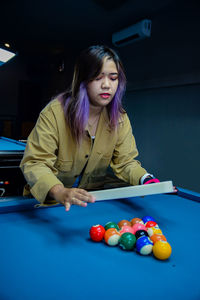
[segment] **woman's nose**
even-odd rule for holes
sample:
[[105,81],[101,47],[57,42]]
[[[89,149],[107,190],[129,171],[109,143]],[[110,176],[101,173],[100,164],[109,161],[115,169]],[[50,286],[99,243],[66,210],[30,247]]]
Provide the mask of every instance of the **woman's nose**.
[[110,88],[110,83],[108,78],[106,77],[104,77],[102,81],[102,88],[106,89],[105,88],[107,89]]

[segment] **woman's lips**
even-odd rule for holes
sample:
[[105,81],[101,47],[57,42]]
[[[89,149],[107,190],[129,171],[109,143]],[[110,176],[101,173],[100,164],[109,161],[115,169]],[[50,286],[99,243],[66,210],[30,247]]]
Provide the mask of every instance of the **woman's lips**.
[[110,96],[110,94],[108,93],[101,93],[100,96],[104,99],[108,99]]

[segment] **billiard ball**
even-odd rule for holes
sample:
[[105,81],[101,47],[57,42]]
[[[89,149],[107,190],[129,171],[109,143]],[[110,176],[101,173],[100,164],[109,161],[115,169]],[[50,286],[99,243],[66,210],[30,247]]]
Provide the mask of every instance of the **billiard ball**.
[[154,234],[162,234],[162,233],[161,229],[155,227],[151,227],[147,229],[148,234],[150,237]]
[[142,255],[149,255],[152,251],[153,247],[153,243],[150,239],[149,237],[144,236],[142,237],[138,239],[137,238],[136,244],[136,248],[137,252],[138,252]]
[[153,217],[149,216],[144,216],[142,219],[142,220],[144,223],[144,224],[148,222],[149,221],[154,221],[155,223],[155,219]]
[[145,223],[146,228],[155,227],[159,228],[158,224],[154,221],[147,221],[149,222]]
[[156,258],[160,260],[165,260],[169,258],[171,254],[172,250],[171,246],[168,242],[164,241],[158,241],[154,244],[153,249],[153,253]]
[[100,242],[102,240],[103,240],[105,232],[105,230],[103,226],[98,224],[99,225],[95,225],[90,228],[90,233],[89,231],[90,236],[93,241]]
[[143,230],[139,230],[135,232],[136,239],[140,238],[144,236],[147,236],[148,238],[148,234],[147,231]]
[[154,245],[157,241],[167,241],[166,237],[162,234],[153,234],[150,238],[152,241]]
[[122,234],[126,232],[130,232],[130,233],[134,234],[134,231],[132,227],[127,225],[123,225],[125,226],[122,226],[119,232],[121,233],[119,234]]
[[119,232],[118,232],[116,228],[109,228],[109,229],[105,231],[104,238],[104,239],[107,245],[108,244],[110,246],[116,246],[118,243],[121,236]]
[[139,230],[143,230],[147,231],[147,228],[145,227],[146,226],[140,223],[135,223],[137,224],[134,224],[132,228],[133,228],[133,232],[135,235],[135,232]]
[[115,229],[119,230],[119,226],[115,223],[110,221],[111,222],[107,222],[104,227],[106,231],[107,230],[110,228],[117,228]]
[[135,235],[129,232],[126,232],[122,234],[119,240],[119,246],[124,250],[132,250],[134,247],[136,242],[136,238]]
[[121,227],[127,225],[128,226],[132,226],[131,222],[130,222],[127,220],[121,220],[118,224],[119,228],[123,228]]
[[143,220],[139,218],[134,218],[130,221],[132,225],[132,226],[137,223],[144,224]]

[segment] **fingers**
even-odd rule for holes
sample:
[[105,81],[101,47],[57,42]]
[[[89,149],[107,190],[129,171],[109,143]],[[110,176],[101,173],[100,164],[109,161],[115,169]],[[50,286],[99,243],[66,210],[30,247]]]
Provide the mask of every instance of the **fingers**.
[[65,191],[63,195],[63,200],[62,202],[65,207],[65,210],[68,211],[70,210],[71,205],[76,205],[84,207],[88,206],[87,205],[87,203],[93,203],[95,202],[95,198],[86,191],[82,189],[74,188],[69,189],[65,188]]
[[80,199],[82,201],[88,202],[92,203],[95,202],[96,198],[95,200],[95,197],[90,194],[86,191],[82,189],[78,189],[77,187],[76,192],[78,193],[78,197],[77,195],[78,199]]
[[78,205],[84,207],[88,206],[87,205],[87,203],[75,197],[72,197],[70,201],[71,204]]
[[66,212],[67,211],[71,210],[70,209],[71,205],[69,202],[65,202],[64,204]]

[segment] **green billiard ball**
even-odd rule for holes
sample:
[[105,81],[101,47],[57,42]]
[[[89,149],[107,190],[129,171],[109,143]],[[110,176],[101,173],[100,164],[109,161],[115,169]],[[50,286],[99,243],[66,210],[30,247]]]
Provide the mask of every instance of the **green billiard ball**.
[[136,239],[135,235],[129,232],[126,232],[122,234],[119,241],[119,246],[124,250],[132,250],[134,247],[136,243]]
[[115,223],[110,221],[111,222],[107,222],[104,227],[106,231],[107,230],[111,228],[117,228],[115,229],[119,230],[119,226]]

